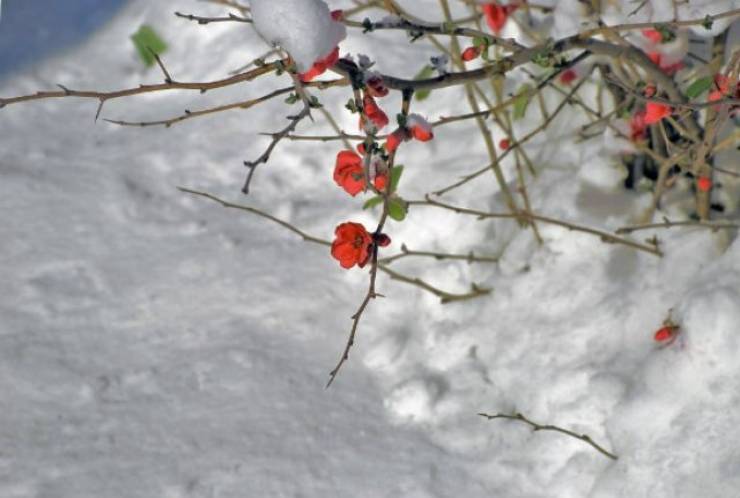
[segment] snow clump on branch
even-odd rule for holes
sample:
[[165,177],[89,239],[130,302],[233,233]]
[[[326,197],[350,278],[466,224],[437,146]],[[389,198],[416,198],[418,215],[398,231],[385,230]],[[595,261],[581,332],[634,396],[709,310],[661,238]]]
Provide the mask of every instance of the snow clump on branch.
[[274,46],[279,46],[289,53],[300,72],[307,72],[314,62],[330,54],[346,36],[346,29],[344,25],[333,20],[328,6],[323,0],[250,0],[252,19],[256,30],[265,41]]

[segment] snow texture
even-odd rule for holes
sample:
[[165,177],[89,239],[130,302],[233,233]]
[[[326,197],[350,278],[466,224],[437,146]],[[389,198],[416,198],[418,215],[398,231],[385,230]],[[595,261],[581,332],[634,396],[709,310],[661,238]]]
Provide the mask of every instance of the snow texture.
[[254,27],[267,42],[273,45],[282,47],[292,56],[300,72],[306,72],[315,61],[329,54],[346,36],[346,29],[344,25],[332,19],[328,5],[323,0],[250,0],[252,18],[254,22]]
[[[394,262],[394,268],[451,291],[466,292],[472,282],[495,289],[490,297],[445,305],[424,291],[378,276],[378,291],[387,297],[370,304],[348,363],[328,392],[323,387],[346,339],[351,316],[366,291],[367,272],[341,270],[325,247],[313,246],[271,223],[176,191],[181,184],[264,209],[318,236],[330,238],[336,224],[349,220],[372,226],[378,217],[337,188],[330,176],[338,143],[283,142],[256,175],[249,198],[241,197],[242,161],[255,157],[270,140],[258,133],[281,128],[293,108],[277,99],[253,108],[196,119],[168,128],[123,128],[92,120],[98,103],[61,98],[0,109],[0,234],[0,495],[4,498],[240,498],[244,497],[473,498],[728,498],[740,490],[740,240],[735,232],[679,229],[638,232],[634,239],[660,238],[663,259],[557,226],[539,224],[544,246],[510,220],[486,221],[414,205],[403,223],[387,222],[391,254],[405,244],[411,249],[500,256],[498,265],[411,259]],[[171,47],[163,59],[177,81],[212,81],[261,54],[255,32],[226,23],[205,28],[172,18],[173,2],[132,1],[108,27],[75,52],[51,60],[3,83],[0,96],[16,95],[55,87],[115,89],[162,81],[158,68],[143,69],[127,37],[143,22],[154,25]],[[652,201],[650,193],[622,189],[623,169],[600,137],[577,143],[573,132],[587,120],[573,111],[562,115],[527,149],[540,172],[528,191],[536,212],[609,231],[636,219]],[[434,141],[402,143],[397,158],[405,167],[399,194],[410,199],[450,183],[488,161],[473,121],[435,129]],[[103,118],[154,119],[263,95],[292,81],[268,77],[221,91],[161,93],[106,103]],[[418,42],[410,50],[403,32],[380,32],[348,38],[347,49],[377,59],[377,70],[411,78],[436,49]],[[514,412],[585,433],[620,457],[613,462],[580,441],[550,432],[535,432],[516,422],[483,420],[477,412]],[[506,210],[493,179],[481,179],[445,200],[493,211]],[[439,89],[412,110],[433,120],[461,112],[462,88]],[[692,195],[690,182],[681,177],[668,194],[661,217],[686,218]],[[356,118],[343,110],[347,89],[333,88],[320,96],[344,130],[356,130]],[[716,194],[731,218],[739,215],[737,179],[724,175]],[[669,314],[681,326],[677,341],[661,348],[651,336]],[[414,15],[430,19],[437,0],[406,2]],[[517,137],[540,121],[535,105],[516,125]],[[333,133],[316,113],[316,123],[303,122],[298,133]],[[717,166],[735,168],[737,150],[717,157]],[[401,99],[395,94],[380,101],[386,112],[397,110]],[[218,15],[221,7],[197,3],[200,13]],[[512,75],[505,91],[514,91],[526,78]],[[503,174],[516,179],[515,167],[506,161]],[[546,96],[550,110],[560,99],[553,91]],[[587,85],[581,98],[594,98],[595,90]],[[456,2],[454,16],[467,12]],[[491,124],[496,143],[502,133]]]

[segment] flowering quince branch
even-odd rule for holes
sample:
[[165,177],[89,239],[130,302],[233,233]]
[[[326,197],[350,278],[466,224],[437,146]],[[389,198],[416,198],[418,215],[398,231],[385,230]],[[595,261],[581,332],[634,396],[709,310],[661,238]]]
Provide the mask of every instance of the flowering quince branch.
[[552,431],[561,433],[582,441],[588,444],[603,455],[613,460],[617,460],[618,456],[613,453],[608,451],[600,445],[594,442],[592,438],[585,434],[579,434],[570,430],[559,427],[551,424],[543,425],[534,422],[518,412],[513,414],[500,414],[502,413],[493,414],[479,413],[478,415],[488,420],[503,419],[518,421],[526,424],[530,426],[534,432],[541,431]]
[[[274,216],[262,210],[249,206],[234,203],[227,201],[209,193],[183,187],[178,187],[179,191],[189,194],[207,199],[219,204],[223,207],[245,211],[273,222],[298,235],[303,241],[323,246],[332,247],[332,241],[311,235],[289,223]],[[383,264],[378,263],[378,271],[388,274],[392,279],[413,285],[429,292],[438,297],[444,302],[461,301],[481,296],[480,292],[460,293],[454,293],[442,290],[416,277],[411,277],[389,269]]]

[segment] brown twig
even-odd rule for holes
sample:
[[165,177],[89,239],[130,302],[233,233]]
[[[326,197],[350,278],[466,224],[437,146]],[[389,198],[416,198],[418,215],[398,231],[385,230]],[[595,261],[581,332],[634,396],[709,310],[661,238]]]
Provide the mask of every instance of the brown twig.
[[740,223],[728,221],[716,221],[712,222],[687,220],[683,221],[671,221],[664,217],[664,222],[624,226],[616,230],[615,233],[620,234],[629,234],[635,231],[660,228],[665,229],[669,229],[675,227],[698,228],[708,229],[712,231],[716,231],[724,229],[740,229]]
[[561,433],[582,441],[590,445],[600,453],[605,456],[613,460],[617,460],[618,456],[608,451],[600,445],[594,442],[591,437],[585,434],[579,434],[570,430],[559,427],[551,424],[543,425],[533,422],[520,413],[515,413],[511,415],[497,413],[492,415],[484,413],[478,413],[478,415],[487,419],[487,420],[504,419],[522,422],[530,426],[534,432],[541,431],[552,431]]
[[542,215],[530,212],[521,211],[517,214],[505,213],[494,213],[460,207],[432,199],[428,194],[424,201],[408,201],[409,205],[427,206],[450,210],[459,214],[463,214],[475,216],[481,219],[491,218],[508,219],[514,219],[518,217],[522,217],[526,219],[534,220],[563,227],[569,230],[585,233],[599,237],[602,242],[620,244],[661,257],[663,255],[657,246],[644,244],[629,239],[618,237],[611,233],[601,230],[579,225],[547,216]]
[[187,20],[196,22],[200,25],[205,25],[213,23],[229,22],[252,23],[252,19],[245,18],[231,13],[225,17],[207,17],[181,13],[176,11],[173,15]]

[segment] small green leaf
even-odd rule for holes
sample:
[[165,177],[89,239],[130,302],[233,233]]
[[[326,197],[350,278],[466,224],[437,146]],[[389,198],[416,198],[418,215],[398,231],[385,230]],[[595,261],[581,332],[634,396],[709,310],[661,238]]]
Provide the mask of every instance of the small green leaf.
[[702,23],[702,26],[707,30],[711,30],[714,22],[712,17],[710,15],[706,15]]
[[407,212],[407,206],[404,200],[398,197],[394,197],[389,198],[388,207],[388,215],[393,219],[400,222],[404,220],[406,216]]
[[376,196],[367,200],[363,205],[363,210],[369,209],[379,205],[383,203],[383,197],[381,196]]
[[516,120],[520,119],[524,117],[531,98],[530,92],[532,87],[528,84],[523,84],[519,89],[513,104],[514,108],[513,117]]
[[295,93],[291,93],[285,100],[285,103],[292,105],[300,100],[299,96]]
[[167,45],[149,25],[142,25],[136,33],[131,36],[131,39],[134,44],[141,59],[146,66],[152,66],[156,60],[154,54],[160,55],[167,50]]
[[687,97],[691,98],[695,98],[711,88],[713,82],[713,78],[709,76],[700,78],[695,81],[687,88],[686,93]]
[[404,166],[402,165],[397,165],[391,169],[390,175],[391,179],[390,183],[391,193],[396,191],[402,175],[403,174]]
[[[414,80],[420,80],[427,79],[432,77],[434,73],[434,69],[431,65],[426,65],[415,75]],[[415,93],[415,97],[417,101],[422,101],[428,98],[432,90],[420,90]]]

